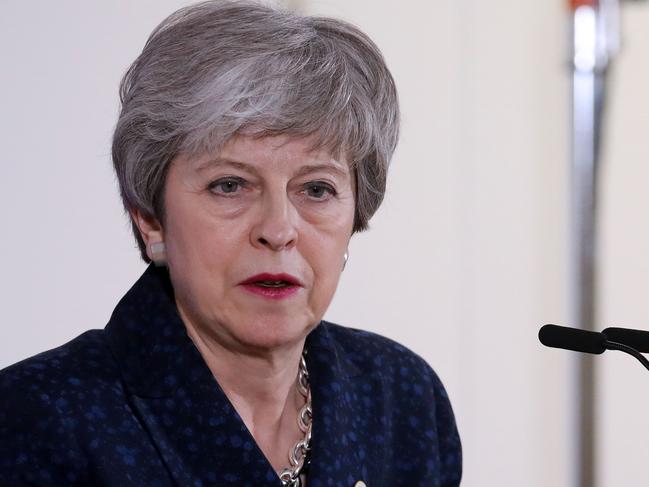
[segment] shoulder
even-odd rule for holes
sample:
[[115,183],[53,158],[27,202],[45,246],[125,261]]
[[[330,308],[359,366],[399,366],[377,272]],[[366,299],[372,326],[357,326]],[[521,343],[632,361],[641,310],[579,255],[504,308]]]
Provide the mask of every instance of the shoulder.
[[384,395],[390,396],[390,403],[398,410],[408,409],[414,411],[421,409],[422,414],[433,416],[436,422],[452,425],[454,429],[455,422],[447,392],[436,372],[422,357],[398,342],[378,334],[323,321],[324,330],[336,351],[341,355],[340,361],[349,364],[351,375],[380,384]]
[[65,411],[74,405],[81,407],[91,398],[100,398],[108,393],[113,394],[120,389],[120,378],[116,364],[105,342],[103,330],[92,330],[86,332],[67,343],[51,350],[41,353],[10,366],[0,371],[0,414],[8,409],[21,409],[26,414],[35,408]]
[[10,366],[0,371],[0,423],[4,412],[13,410],[20,413],[20,417],[28,421],[31,413],[39,414],[41,418],[48,418],[55,414],[64,415],[84,410],[91,402],[95,403],[122,394],[121,380],[117,366],[105,342],[103,330],[92,330],[86,332],[60,347],[44,352]]
[[68,392],[72,393],[77,389],[87,389],[106,383],[114,384],[117,377],[115,364],[105,342],[103,330],[92,330],[86,332],[67,343],[51,350],[41,353],[10,366],[0,371],[0,393],[4,391],[13,391],[12,397],[17,400],[16,393],[35,397],[42,394]]
[[420,378],[427,384],[435,389],[439,388],[443,389],[440,379],[431,367],[422,357],[403,345],[387,337],[371,332],[327,322],[323,322],[324,327],[338,349],[358,368],[363,375],[379,373],[384,376],[404,377],[413,377]]
[[103,332],[94,330],[85,333],[66,344],[17,363],[0,371],[0,485],[5,481],[9,483],[32,482],[49,484],[58,478],[57,473],[65,466],[66,481],[70,486],[81,480],[84,470],[85,454],[79,444],[81,421],[101,421],[102,408],[109,407],[114,398],[122,394],[116,367],[104,342]]
[[[323,332],[341,356],[339,360],[352,364],[346,369],[354,371],[352,381],[360,388],[359,397],[368,399],[364,402],[366,410],[383,419],[380,427],[383,431],[384,461],[389,465],[403,465],[398,457],[406,446],[432,461],[423,463],[429,471],[430,478],[436,478],[439,483],[433,485],[454,486],[459,484],[462,468],[461,444],[452,407],[445,388],[437,374],[423,358],[398,342],[374,333],[324,322]],[[403,475],[413,475],[413,471],[407,471]],[[392,449],[388,448],[388,444],[397,445]]]

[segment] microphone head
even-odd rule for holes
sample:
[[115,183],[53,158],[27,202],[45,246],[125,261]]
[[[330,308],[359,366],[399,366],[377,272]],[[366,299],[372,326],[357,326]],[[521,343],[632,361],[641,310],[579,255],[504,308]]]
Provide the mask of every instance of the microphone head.
[[642,353],[649,353],[649,331],[642,330],[618,328],[614,327],[609,327],[602,331],[608,341],[624,344],[631,347]]
[[602,354],[606,349],[605,347],[606,337],[601,333],[549,324],[540,328],[538,336],[541,343],[545,346],[593,354]]

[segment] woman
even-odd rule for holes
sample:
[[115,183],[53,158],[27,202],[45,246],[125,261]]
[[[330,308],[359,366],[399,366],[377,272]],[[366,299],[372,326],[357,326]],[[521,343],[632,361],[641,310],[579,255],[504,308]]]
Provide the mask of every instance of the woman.
[[253,486],[397,485],[458,486],[461,473],[460,444],[449,401],[438,378],[423,360],[400,345],[379,336],[322,321],[347,259],[347,246],[352,233],[363,230],[383,198],[387,168],[398,137],[398,105],[393,81],[376,46],[355,27],[337,20],[301,16],[248,1],[213,0],[176,11],[157,28],[121,82],[122,109],[114,135],[113,158],[123,201],[148,268],[117,306],[106,328],[87,332],[67,344],[5,369],[0,375],[0,485],[248,485]]

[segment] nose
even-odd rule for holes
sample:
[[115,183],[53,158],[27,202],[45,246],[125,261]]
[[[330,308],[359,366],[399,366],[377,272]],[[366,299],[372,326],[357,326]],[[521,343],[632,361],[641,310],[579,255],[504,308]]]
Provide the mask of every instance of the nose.
[[298,234],[296,226],[296,221],[297,215],[286,194],[282,195],[274,195],[263,199],[262,206],[259,213],[259,217],[251,232],[251,241],[252,245],[258,248],[267,248],[274,251],[279,251],[292,248],[296,245]]

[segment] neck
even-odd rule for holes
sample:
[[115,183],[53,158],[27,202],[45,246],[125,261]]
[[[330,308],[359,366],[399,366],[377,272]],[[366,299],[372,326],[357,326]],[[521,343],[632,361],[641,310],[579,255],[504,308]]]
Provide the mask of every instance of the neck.
[[248,351],[244,349],[225,346],[216,339],[206,333],[202,333],[188,321],[184,320],[189,335],[219,384],[259,446],[277,472],[287,465],[287,454],[289,447],[303,435],[297,424],[297,415],[305,400],[298,390],[296,385],[299,363],[304,344],[304,339],[292,346],[270,351],[262,352],[257,349]]
[[287,349],[262,353],[257,350],[248,354],[239,350],[234,351],[198,331],[193,326],[187,326],[188,333],[221,387],[235,406],[241,406],[245,410],[236,409],[245,421],[244,416],[249,416],[254,425],[256,413],[265,413],[263,422],[277,417],[287,406],[295,417],[294,407],[299,401],[300,395],[296,387],[296,381],[304,340]]

